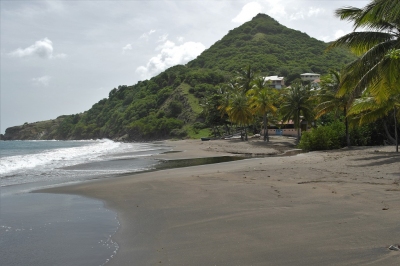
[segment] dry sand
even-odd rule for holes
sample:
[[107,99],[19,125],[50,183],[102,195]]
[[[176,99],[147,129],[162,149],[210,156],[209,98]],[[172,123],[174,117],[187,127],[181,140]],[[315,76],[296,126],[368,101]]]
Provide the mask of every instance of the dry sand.
[[[166,170],[91,182],[77,185],[45,190],[54,193],[73,193],[103,200],[107,207],[117,211],[121,226],[114,239],[121,245],[117,255],[108,265],[400,265],[400,251],[392,251],[387,248],[393,244],[400,244],[400,156],[394,152],[394,147],[372,147],[323,152],[315,152],[293,156],[254,158],[233,162]],[[274,138],[271,144],[265,144],[261,141],[242,142],[238,141],[216,141],[202,142],[198,140],[169,141],[164,143],[183,152],[166,154],[158,157],[166,159],[187,158],[221,155],[232,153],[261,154],[280,153],[293,147],[293,139]]]

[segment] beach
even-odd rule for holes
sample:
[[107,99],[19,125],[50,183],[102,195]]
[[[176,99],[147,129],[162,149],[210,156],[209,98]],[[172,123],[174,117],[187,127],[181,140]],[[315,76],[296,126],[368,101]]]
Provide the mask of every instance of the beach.
[[244,142],[237,140],[214,140],[210,141],[190,140],[165,141],[160,144],[172,147],[174,151],[153,156],[158,159],[169,160],[232,155],[245,155],[249,158],[237,161],[125,175],[116,178],[96,180],[77,184],[42,190],[38,192],[72,194],[102,200],[106,207],[117,213],[120,226],[113,238],[119,245],[118,254],[106,265],[398,265],[400,261],[400,251],[389,250],[389,245],[400,244],[400,158],[393,146],[377,147],[356,147],[349,149],[304,153],[291,156],[278,156],[294,149],[294,139],[279,138],[266,145],[261,139]]

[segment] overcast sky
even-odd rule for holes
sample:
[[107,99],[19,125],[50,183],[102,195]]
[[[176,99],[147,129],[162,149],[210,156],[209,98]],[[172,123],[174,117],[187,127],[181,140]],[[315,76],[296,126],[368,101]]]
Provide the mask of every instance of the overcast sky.
[[226,1],[222,0],[206,1],[185,0],[165,1],[160,0],[90,1],[59,1],[55,0],[43,1],[1,1],[1,134],[8,127],[30,122],[52,119],[60,115],[79,113],[89,109],[94,103],[108,96],[108,92],[119,85],[132,85],[141,80],[147,79],[174,65],[187,63],[224,36],[230,30],[239,26],[259,13],[266,13],[287,27],[305,32],[312,37],[325,41],[331,41],[351,31],[353,26],[334,17],[334,9],[346,6],[364,7],[370,1],[336,1],[284,0]]

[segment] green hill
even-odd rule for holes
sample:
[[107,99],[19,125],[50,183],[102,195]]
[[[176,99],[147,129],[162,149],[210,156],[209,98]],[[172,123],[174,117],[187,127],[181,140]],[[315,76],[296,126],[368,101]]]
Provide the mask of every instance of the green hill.
[[286,81],[291,81],[299,74],[309,72],[324,74],[331,69],[338,69],[352,58],[348,51],[338,49],[327,53],[326,48],[328,44],[311,37],[304,33],[285,27],[269,16],[264,14],[259,14],[250,21],[237,28],[233,29],[229,33],[194,60],[188,63],[188,67],[198,67],[216,70],[221,70],[232,72],[248,65],[266,75],[277,75],[286,77]]
[[101,100],[84,113],[73,115],[61,116],[51,122],[38,122],[6,129],[5,139],[77,139],[108,138],[126,140],[142,140],[159,139],[173,137],[183,137],[198,130],[200,122],[206,122],[202,116],[200,102],[205,95],[213,95],[219,86],[227,82],[234,75],[235,71],[249,65],[263,75],[277,75],[284,76],[288,85],[303,72],[327,73],[329,69],[339,69],[346,63],[352,60],[353,56],[347,51],[341,50],[326,51],[327,44],[298,31],[287,28],[265,14],[259,14],[255,18],[239,27],[232,30],[225,36],[196,58],[184,66],[178,65],[170,68],[149,80],[142,81],[132,86],[119,86],[110,91],[109,97]]

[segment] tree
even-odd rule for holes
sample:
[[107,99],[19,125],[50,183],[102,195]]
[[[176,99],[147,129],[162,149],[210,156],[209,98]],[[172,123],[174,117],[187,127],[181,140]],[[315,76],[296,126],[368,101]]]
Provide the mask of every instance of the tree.
[[[338,39],[331,44],[330,48],[341,46],[349,47],[355,54],[360,56],[345,67],[344,72],[346,74],[343,78],[343,82],[348,82],[352,83],[356,80],[359,82],[351,89],[362,91],[372,83],[379,81],[385,70],[383,66],[388,64],[393,58],[387,56],[392,50],[400,48],[400,2],[391,0],[374,0],[363,8],[347,7],[336,10],[336,15],[342,20],[352,21],[354,26],[354,30],[364,27],[365,31],[354,31]],[[344,87],[340,92],[343,93],[350,87]]]
[[273,104],[272,97],[270,90],[269,83],[264,77],[259,77],[255,79],[252,88],[248,92],[250,102],[253,113],[263,115],[264,141],[269,142],[268,127],[268,118],[267,113],[275,113],[277,109]]
[[312,93],[309,85],[305,86],[298,84],[294,84],[293,86],[286,89],[282,96],[282,103],[280,107],[279,111],[282,116],[283,121],[293,120],[295,128],[297,128],[297,143],[299,143],[300,137],[301,115],[305,119],[309,121],[313,118],[313,113],[312,98],[311,100]]
[[221,116],[219,111],[218,108],[219,104],[221,101],[221,95],[219,94],[214,94],[207,97],[203,98],[200,104],[202,108],[202,114],[203,114],[205,118],[205,122],[212,127],[212,132],[213,130],[214,137],[217,137],[217,132],[219,135],[218,125],[222,124],[223,120],[223,115]]
[[349,124],[348,111],[355,98],[355,94],[350,91],[352,90],[346,89],[346,93],[338,94],[339,90],[341,90],[344,85],[342,80],[343,74],[340,72],[331,70],[328,75],[321,79],[321,89],[316,96],[320,102],[316,108],[316,118],[320,118],[319,117],[330,112],[335,112],[337,116],[337,111],[342,111],[344,116],[345,121],[346,141],[348,147],[351,146],[349,130]]
[[371,123],[381,118],[388,118],[391,113],[393,113],[394,123],[394,131],[395,135],[394,140],[390,135],[387,129],[386,121],[384,121],[384,127],[388,137],[390,141],[396,144],[396,152],[398,152],[398,146],[397,125],[397,121],[399,116],[400,118],[399,98],[391,98],[386,101],[382,102],[377,101],[375,97],[370,96],[366,96],[356,100],[350,109],[349,114],[355,116],[355,121],[360,125]]
[[234,92],[238,90],[238,85],[234,82],[231,81],[225,85],[218,88],[217,90],[217,94],[221,95],[221,99],[220,104],[218,107],[218,109],[220,112],[222,117],[227,114],[227,110],[229,106],[231,96]]
[[249,64],[248,66],[238,71],[237,72],[238,76],[237,77],[237,82],[241,90],[242,90],[245,92],[246,92],[251,89],[253,81],[254,81],[256,77],[256,73],[255,72],[251,67]]
[[230,134],[230,130],[228,126],[226,121],[228,116],[227,109],[229,106],[230,99],[231,95],[235,88],[235,84],[233,83],[228,83],[227,85],[219,87],[217,90],[217,94],[218,94],[220,99],[219,104],[217,108],[219,110],[221,119],[224,119],[225,129],[225,131],[229,134]]
[[[345,67],[346,76],[344,78],[344,83],[358,81],[357,85],[352,89],[360,92],[366,89],[370,91],[376,102],[381,107],[389,103],[388,99],[393,96],[393,92],[388,92],[388,88],[393,91],[395,87],[400,85],[399,81],[399,68],[397,52],[400,47],[400,2],[389,0],[374,0],[363,8],[348,7],[336,10],[336,14],[340,19],[345,20],[353,21],[354,30],[364,27],[365,31],[355,32],[350,33],[340,38],[331,44],[331,47],[343,46],[347,46],[355,53],[361,56]],[[384,110],[379,108],[370,110],[369,116],[373,116],[379,111]],[[395,116],[395,135],[397,135],[397,119]],[[338,92],[343,94],[347,92],[346,88]],[[396,140],[396,152],[398,149],[398,140]],[[363,106],[362,102],[358,101],[358,106]],[[396,103],[393,107],[396,116]],[[364,101],[370,103],[371,99]],[[360,108],[356,111],[362,113]]]
[[[231,96],[230,100],[229,105],[226,110],[231,121],[239,125],[240,126],[244,127],[245,131],[245,139],[247,142],[247,132],[246,128],[253,118],[253,114],[250,105],[248,96],[243,91],[239,90],[238,90]],[[241,137],[243,141],[243,137],[241,133]]]
[[[370,86],[365,92],[363,97],[355,101],[350,111],[350,114],[358,115],[358,121],[360,125],[373,122],[380,118],[386,117],[393,111],[395,140],[394,141],[396,145],[396,152],[398,152],[398,148],[399,142],[397,130],[397,122],[400,117],[400,75],[398,71],[400,68],[400,50],[390,52],[387,56],[392,58],[392,61],[387,61],[390,65],[384,68],[387,69],[380,81]],[[390,134],[387,134],[390,140]],[[387,129],[386,124],[384,129]]]

